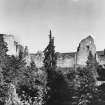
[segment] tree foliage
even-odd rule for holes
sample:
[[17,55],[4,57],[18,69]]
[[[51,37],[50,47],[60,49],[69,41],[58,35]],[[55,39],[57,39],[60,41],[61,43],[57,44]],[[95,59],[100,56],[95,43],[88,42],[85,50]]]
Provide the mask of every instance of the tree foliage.
[[44,67],[47,74],[47,88],[49,89],[48,92],[47,96],[49,97],[46,97],[46,104],[51,105],[53,104],[53,101],[49,99],[54,99],[54,97],[53,93],[54,95],[56,90],[55,85],[56,81],[55,80],[57,79],[56,64],[56,59],[57,61],[55,50],[54,42],[54,38],[52,36],[51,29],[50,31],[49,40],[49,44],[48,45],[45,49],[44,51],[44,55],[45,57],[43,63],[44,61]]
[[5,81],[4,76],[4,72],[6,69],[8,61],[7,62],[8,58],[7,51],[8,51],[7,44],[4,40],[4,36],[2,33],[0,36],[0,105],[4,105],[5,103],[5,101],[8,96],[7,91],[8,93],[8,85]]
[[74,105],[95,105],[96,102],[97,104],[99,97],[99,93],[100,93],[97,87],[96,86],[97,72],[96,74],[97,70],[97,64],[96,60],[91,53],[90,51],[87,62],[87,66],[83,68],[77,68],[76,76],[75,80],[75,84],[74,88],[75,90],[73,98],[74,99],[73,104]]

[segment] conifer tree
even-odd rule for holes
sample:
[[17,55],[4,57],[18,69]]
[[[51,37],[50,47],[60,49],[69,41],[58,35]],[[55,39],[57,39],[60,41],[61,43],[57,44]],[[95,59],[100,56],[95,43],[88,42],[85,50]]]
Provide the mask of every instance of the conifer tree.
[[91,51],[89,51],[89,54],[87,62],[87,67],[86,65],[87,69],[89,69],[93,74],[93,78],[94,76],[95,82],[97,80],[98,76],[97,70],[98,64],[96,60],[96,56],[97,55],[93,56]]
[[[54,81],[56,77],[56,70],[55,72],[56,68],[56,58],[57,60],[56,56],[54,42],[54,38],[52,36],[51,29],[50,31],[49,40],[49,44],[48,45],[44,51],[44,55],[45,57],[43,63],[44,61],[44,67],[47,73],[47,87],[51,90],[49,90],[47,95],[51,98],[54,98],[51,96],[53,96],[55,88],[54,90]],[[50,101],[49,103],[49,100],[50,99],[46,100],[46,104],[50,105],[51,103],[54,104]]]
[[89,79],[88,88],[91,90],[90,93],[92,97],[91,102],[92,105],[96,104],[100,104],[98,105],[102,104],[100,100],[99,102],[100,98],[101,92],[97,87],[96,85],[97,79],[99,76],[97,70],[99,65],[96,59],[96,55],[94,56],[93,56],[91,51],[90,50],[87,62],[87,66],[86,67],[87,71],[89,71],[88,81]]
[[[56,56],[54,42],[54,38],[52,36],[51,29],[50,31],[49,40],[49,44],[48,45],[44,51],[44,57],[45,55],[44,64],[45,69],[49,75],[48,76],[48,81],[50,82],[51,79],[53,79],[50,73],[54,73],[52,72],[55,71],[56,67]],[[50,79],[50,80],[49,81],[49,79]]]
[[[93,56],[91,52],[89,52],[89,54],[86,67],[82,68],[77,68],[77,74],[75,74],[79,76],[78,77],[75,84],[78,86],[75,91],[74,94],[75,94],[74,97],[73,105],[79,105],[77,104],[82,105],[93,105],[97,103],[98,105],[99,94],[100,96],[98,88],[96,87],[97,73],[97,66],[98,64],[95,57]],[[77,85],[78,84],[80,85]]]
[[44,65],[47,71],[48,69],[48,71],[51,70],[49,71],[54,70],[55,70],[56,66],[56,57],[55,50],[54,41],[54,37],[52,37],[52,34],[50,29],[49,42],[49,44],[48,45],[44,51],[45,58],[44,61]]

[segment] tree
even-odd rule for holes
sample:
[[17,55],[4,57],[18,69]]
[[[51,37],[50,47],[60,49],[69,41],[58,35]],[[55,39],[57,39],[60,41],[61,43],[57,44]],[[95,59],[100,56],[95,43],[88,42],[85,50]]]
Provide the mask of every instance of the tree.
[[53,97],[54,95],[56,90],[55,85],[55,81],[57,77],[57,74],[55,70],[56,70],[56,61],[57,59],[55,51],[54,41],[54,37],[52,37],[52,34],[50,29],[49,42],[49,43],[47,47],[45,48],[44,53],[45,58],[44,59],[43,64],[44,62],[44,67],[46,71],[47,75],[47,87],[51,90],[48,90],[48,94],[47,95],[48,97],[46,98],[51,97],[48,99],[46,99],[46,104],[48,105],[52,105],[53,103],[54,102],[50,99],[55,98]]
[[82,68],[77,68],[77,72],[76,75],[77,75],[75,79],[75,86],[74,90],[75,90],[73,98],[74,99],[72,104],[75,105],[95,105],[97,103],[98,105],[99,101],[98,102],[99,98],[99,94],[100,96],[98,88],[96,87],[97,71],[97,66],[98,64],[95,58],[90,51],[89,54],[86,67]]
[[[53,76],[52,73],[54,73],[56,69],[56,59],[57,61],[55,50],[54,41],[54,37],[52,37],[52,34],[50,29],[49,42],[48,46],[45,48],[44,52],[44,56],[45,56],[43,63],[44,61],[44,66],[47,73],[48,73],[48,77],[47,80],[48,78],[48,83],[50,83],[53,78],[54,74]],[[50,74],[50,73],[51,73],[52,74]],[[51,75],[52,75],[52,76],[51,77]]]
[[97,55],[93,56],[91,51],[90,50],[87,62],[87,67],[86,65],[87,69],[88,69],[92,72],[95,80],[97,81],[98,75],[97,71],[98,65],[98,64],[96,60],[96,56]]
[[54,41],[54,37],[52,37],[52,34],[50,29],[49,42],[49,43],[47,47],[45,48],[44,53],[45,58],[44,61],[44,66],[48,72],[52,70],[55,70],[56,68],[56,57],[55,50]]
[[23,56],[24,53],[21,51],[20,51],[18,56],[15,56],[13,55],[9,57],[8,65],[5,71],[4,70],[5,81],[9,83],[11,82],[12,83],[15,85],[18,85],[16,84],[22,80],[24,76],[23,77],[24,73],[24,72],[26,68],[26,64],[25,60]]
[[90,83],[88,84],[90,84],[90,88],[91,92],[90,93],[92,97],[91,100],[91,105],[97,105],[95,104],[99,105],[102,105],[103,103],[102,99],[100,98],[102,94],[102,92],[96,85],[97,80],[99,76],[98,74],[98,70],[99,64],[98,64],[96,59],[96,55],[94,56],[93,56],[91,51],[90,50],[88,58],[87,63],[86,69],[89,71],[90,75],[89,76],[91,77],[87,77],[90,79]]
[[8,96],[7,94],[8,90],[8,85],[5,81],[4,78],[5,80],[4,75],[4,71],[6,71],[7,66],[8,62],[8,58],[7,51],[8,51],[7,44],[4,40],[4,36],[2,33],[0,36],[0,105],[4,105],[5,101]]

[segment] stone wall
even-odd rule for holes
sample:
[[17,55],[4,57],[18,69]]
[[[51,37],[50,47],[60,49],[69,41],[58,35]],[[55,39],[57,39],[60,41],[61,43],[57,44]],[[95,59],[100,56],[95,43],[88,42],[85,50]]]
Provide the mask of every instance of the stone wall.
[[8,51],[7,53],[10,55],[16,55],[17,54],[16,49],[15,41],[16,41],[14,37],[15,36],[9,35],[4,35],[4,41],[7,43]]
[[96,46],[95,46],[93,38],[90,36],[88,36],[88,37],[84,39],[81,41],[77,50],[77,64],[80,65],[86,65],[86,63],[90,50],[91,52],[94,57],[96,53]]
[[[80,42],[78,47],[77,52],[67,53],[57,53],[57,67],[66,68],[74,67],[75,64],[83,66],[87,65],[86,64],[86,63],[89,53],[90,50],[92,54],[94,56],[96,56],[97,62],[102,65],[104,65],[105,63],[105,55],[103,55],[104,53],[104,51],[100,51],[96,52],[96,47],[94,43],[94,39],[90,36],[87,37]],[[42,67],[43,65],[43,63],[44,55],[42,51],[40,54],[33,54],[31,57],[33,61],[34,61],[37,67]]]
[[[86,37],[85,39],[81,40],[78,47],[77,52],[67,53],[57,53],[57,67],[66,68],[74,67],[75,64],[82,65],[86,65],[87,58],[89,54],[89,51],[91,51],[94,57],[96,53],[96,58],[99,64],[104,65],[105,63],[105,51],[100,51],[96,52],[96,47],[94,43],[94,39],[90,36]],[[18,43],[14,37],[15,36],[9,35],[4,35],[4,39],[6,43],[7,41],[8,49],[8,54],[11,55],[17,55],[19,51],[20,50],[24,50],[24,47]],[[28,54],[25,59],[26,59],[27,64],[29,65],[31,61],[34,61],[37,67],[40,68],[43,66],[43,62],[44,56],[43,52],[38,52],[34,54]],[[16,45],[17,43],[18,47]]]

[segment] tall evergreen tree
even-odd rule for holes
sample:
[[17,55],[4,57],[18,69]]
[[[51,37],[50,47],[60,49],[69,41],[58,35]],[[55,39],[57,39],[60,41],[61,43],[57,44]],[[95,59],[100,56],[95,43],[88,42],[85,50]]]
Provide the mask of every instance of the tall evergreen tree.
[[56,58],[57,60],[56,56],[54,42],[54,37],[52,37],[52,34],[50,29],[49,42],[49,44],[48,45],[44,51],[44,57],[45,55],[44,62],[44,66],[46,71],[47,71],[48,76],[47,80],[48,78],[48,83],[50,83],[54,78],[52,74],[55,73],[56,65]]
[[99,94],[100,96],[98,88],[96,87],[97,75],[97,66],[98,64],[95,57],[93,56],[91,52],[89,52],[89,54],[86,67],[82,68],[77,68],[77,74],[76,74],[78,78],[75,79],[77,79],[75,84],[76,84],[77,87],[75,89],[74,96],[73,105],[95,105],[97,102],[97,104],[99,103],[98,98],[99,100]]
[[46,99],[46,104],[49,105],[51,105],[52,102],[52,104],[54,103],[50,100],[52,97],[53,99],[54,94],[53,96],[55,89],[54,88],[54,84],[56,76],[56,70],[55,72],[56,68],[56,63],[57,57],[56,56],[54,42],[54,38],[52,36],[51,29],[50,31],[49,40],[49,44],[48,45],[45,49],[44,51],[44,55],[45,57],[43,63],[44,61],[44,67],[47,73],[47,87],[51,89],[49,90],[47,95],[51,98],[49,99],[47,101]]
[[47,71],[48,72],[52,70],[55,70],[56,68],[56,57],[55,50],[54,41],[54,37],[52,37],[52,34],[50,29],[49,42],[49,43],[47,47],[45,48],[44,53],[45,58],[44,61],[44,66]]
[[90,50],[87,62],[87,69],[89,69],[93,74],[95,80],[97,80],[98,76],[97,70],[98,64],[96,60],[96,56],[97,55],[93,56],[91,51]]

